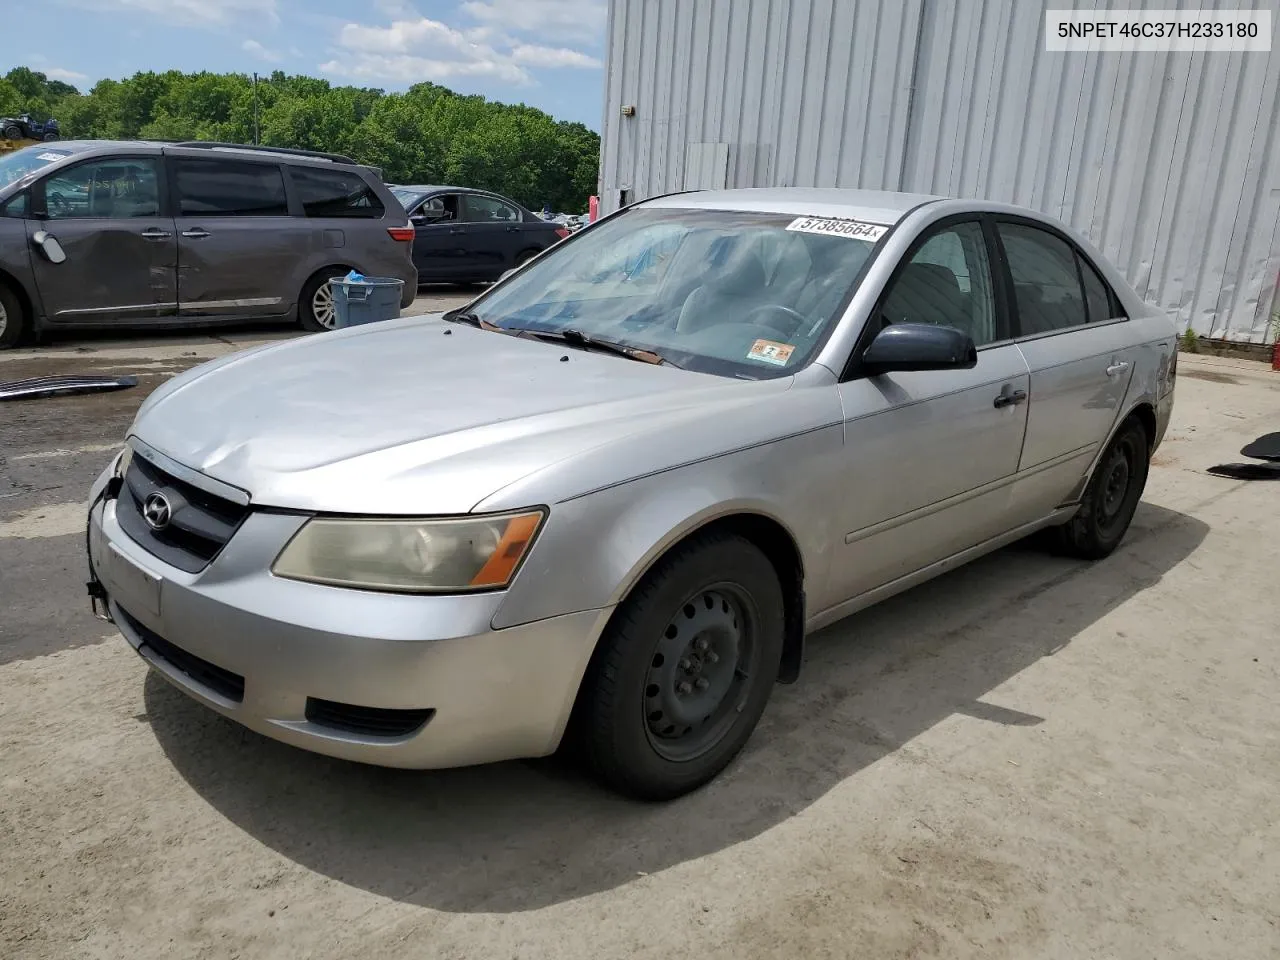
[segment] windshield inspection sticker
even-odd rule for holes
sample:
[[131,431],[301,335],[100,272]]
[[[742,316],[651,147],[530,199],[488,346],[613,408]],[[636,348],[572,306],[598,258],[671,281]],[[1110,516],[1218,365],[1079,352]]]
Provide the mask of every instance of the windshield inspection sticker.
[[795,349],[794,345],[763,339],[756,339],[747,353],[747,358],[779,366],[785,366],[789,361]]
[[854,220],[829,218],[801,217],[792,221],[786,229],[790,231],[846,237],[852,239],[864,240],[873,242],[878,240],[890,229],[886,225]]

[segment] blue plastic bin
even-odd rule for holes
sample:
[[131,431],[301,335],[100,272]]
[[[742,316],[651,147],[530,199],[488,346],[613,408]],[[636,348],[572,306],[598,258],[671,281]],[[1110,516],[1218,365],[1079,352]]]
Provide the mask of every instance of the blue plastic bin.
[[333,279],[335,318],[334,327],[337,329],[400,317],[402,289],[405,281],[396,278],[366,277],[354,273],[342,278]]

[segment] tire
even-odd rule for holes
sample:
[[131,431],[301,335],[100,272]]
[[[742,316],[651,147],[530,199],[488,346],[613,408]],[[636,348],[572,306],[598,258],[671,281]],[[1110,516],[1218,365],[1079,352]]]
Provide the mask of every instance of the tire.
[[59,135],[56,133],[45,133],[42,139],[46,142],[50,142],[55,141],[59,139]]
[[582,756],[598,778],[614,790],[637,799],[666,800],[688,793],[716,777],[743,748],[763,713],[779,669],[784,637],[784,600],[778,577],[770,561],[755,545],[738,536],[712,534],[692,539],[658,562],[619,607],[603,635],[585,678],[575,719]]
[[17,140],[22,139],[22,131],[17,125],[9,125],[4,127],[3,132],[5,138],[9,140]]
[[532,249],[523,251],[516,256],[514,266],[517,268],[521,267],[532,259],[540,254],[541,250]]
[[[300,293],[298,306],[299,324],[302,329],[311,332],[322,332],[334,329],[335,318],[332,301],[332,288],[328,286],[331,278],[344,276],[350,269],[345,267],[333,267],[316,273],[307,282]],[[321,288],[328,288],[329,313],[325,314],[321,307],[321,302],[326,298],[320,294]]]
[[1104,452],[1082,498],[1080,509],[1070,521],[1054,530],[1056,552],[1086,560],[1099,560],[1111,554],[1119,545],[1128,529],[1144,489],[1149,471],[1149,440],[1144,426],[1135,418],[1129,418],[1122,425]]
[[0,283],[0,350],[12,348],[21,343],[28,325],[28,320],[20,300],[9,287]]

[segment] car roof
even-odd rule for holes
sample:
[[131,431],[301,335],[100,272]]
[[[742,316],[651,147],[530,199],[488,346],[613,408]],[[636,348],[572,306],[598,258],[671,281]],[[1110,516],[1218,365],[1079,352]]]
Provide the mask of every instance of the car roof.
[[798,216],[826,216],[893,224],[919,205],[949,198],[935,195],[852,189],[787,187],[783,188],[756,188],[690,192],[667,195],[642,202],[645,207],[686,208],[771,213]]

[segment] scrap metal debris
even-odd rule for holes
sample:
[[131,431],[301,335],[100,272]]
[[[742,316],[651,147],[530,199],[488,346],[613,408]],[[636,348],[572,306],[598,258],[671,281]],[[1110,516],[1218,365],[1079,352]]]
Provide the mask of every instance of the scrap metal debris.
[[132,375],[123,376],[61,375],[40,377],[0,383],[0,400],[38,399],[56,396],[112,391],[130,388],[137,385],[137,377]]
[[1213,475],[1242,480],[1280,480],[1280,433],[1270,433],[1256,439],[1241,449],[1241,455],[1265,462],[1262,463],[1238,463],[1218,465],[1208,468],[1207,472]]

